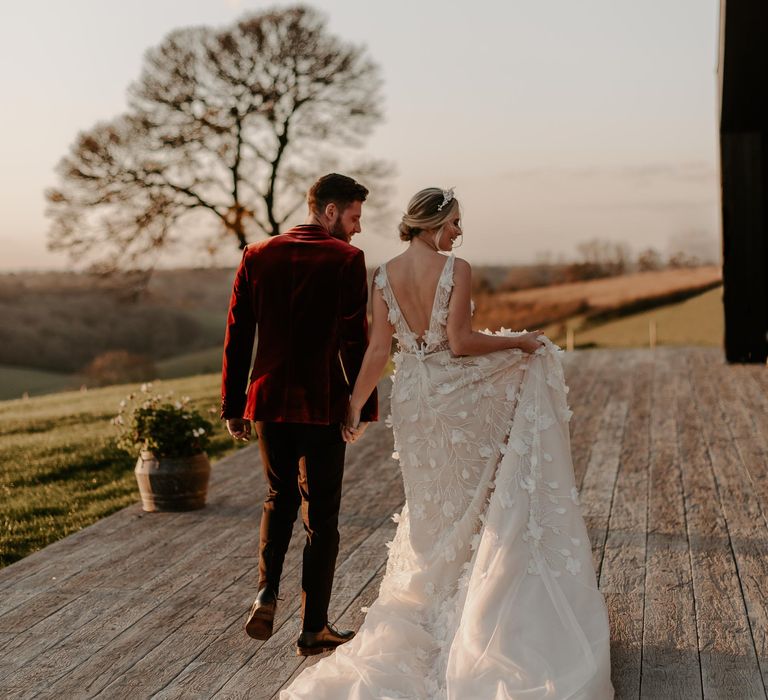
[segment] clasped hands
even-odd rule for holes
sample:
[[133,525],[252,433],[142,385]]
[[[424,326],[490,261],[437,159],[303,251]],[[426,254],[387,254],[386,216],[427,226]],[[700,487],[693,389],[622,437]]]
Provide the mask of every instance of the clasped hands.
[[[363,434],[367,428],[368,422],[360,422],[360,410],[353,410],[350,405],[344,422],[341,426],[342,436],[345,442],[352,443],[358,440]],[[235,440],[247,442],[250,440],[251,426],[250,420],[235,418],[226,420],[227,430]]]
[[363,434],[368,426],[368,422],[360,422],[361,409],[356,409],[350,404],[348,408],[347,415],[345,420],[341,427],[342,436],[345,442],[350,443],[356,442]]

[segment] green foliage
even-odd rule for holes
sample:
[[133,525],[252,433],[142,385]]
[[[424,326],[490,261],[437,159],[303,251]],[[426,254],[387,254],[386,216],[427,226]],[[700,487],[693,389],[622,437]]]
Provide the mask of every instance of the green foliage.
[[[138,491],[133,470],[137,454],[129,454],[117,448],[112,421],[123,397],[131,390],[139,392],[139,387],[122,385],[83,392],[78,391],[0,402],[0,566],[9,564],[138,500]],[[210,416],[213,424],[206,450],[212,460],[240,447],[227,433],[224,424],[216,419],[219,409],[220,374],[210,374],[154,384],[155,388],[189,397],[188,410]]]
[[188,408],[189,396],[174,400],[173,391],[163,395],[147,393],[153,387],[151,383],[142,385],[140,393],[131,393],[120,405],[120,411],[112,422],[118,427],[119,435],[116,443],[119,449],[134,455],[139,450],[151,451],[156,457],[187,457],[203,452],[208,445],[212,424],[197,412]]

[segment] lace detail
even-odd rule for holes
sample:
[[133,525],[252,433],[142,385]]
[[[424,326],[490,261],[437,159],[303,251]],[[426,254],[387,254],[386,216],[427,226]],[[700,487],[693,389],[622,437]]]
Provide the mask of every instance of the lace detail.
[[375,285],[381,292],[388,309],[388,320],[395,330],[394,335],[398,343],[398,351],[415,354],[421,357],[448,349],[448,342],[446,330],[448,307],[453,286],[453,272],[455,256],[450,254],[447,258],[437,284],[431,313],[429,327],[421,340],[408,325],[395,297],[388,278],[385,264],[379,267],[374,278]]

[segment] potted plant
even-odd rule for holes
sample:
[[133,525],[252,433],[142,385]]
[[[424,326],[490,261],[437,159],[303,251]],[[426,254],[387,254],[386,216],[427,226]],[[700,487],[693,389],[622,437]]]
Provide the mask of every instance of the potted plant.
[[210,463],[205,451],[213,425],[189,406],[189,397],[174,399],[172,391],[163,396],[151,393],[152,384],[143,384],[139,393],[133,393],[120,403],[120,411],[113,421],[119,431],[117,446],[130,453],[140,452],[135,470],[144,511],[185,511],[204,507],[210,473]]

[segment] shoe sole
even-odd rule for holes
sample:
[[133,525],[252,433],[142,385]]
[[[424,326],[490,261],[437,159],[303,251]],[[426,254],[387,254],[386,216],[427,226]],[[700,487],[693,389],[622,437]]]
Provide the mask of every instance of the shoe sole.
[[332,651],[342,644],[337,644],[339,645],[313,647],[309,648],[297,647],[296,651],[296,655],[305,657],[320,654],[328,651]]
[[257,640],[267,640],[272,636],[273,628],[274,614],[263,611],[255,611],[245,625],[245,630],[248,636]]

